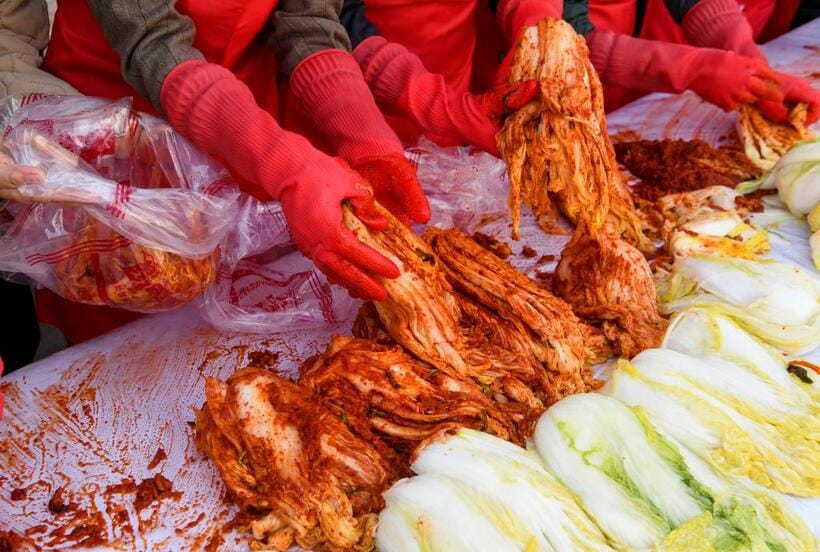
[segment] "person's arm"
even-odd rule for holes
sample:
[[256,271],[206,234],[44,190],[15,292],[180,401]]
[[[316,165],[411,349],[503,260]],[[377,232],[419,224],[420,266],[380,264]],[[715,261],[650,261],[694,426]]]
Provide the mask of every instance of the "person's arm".
[[595,29],[589,17],[589,0],[565,0],[563,6],[562,19],[571,25],[576,32],[582,36],[586,36]]
[[43,60],[42,55],[47,45],[49,34],[49,21],[46,0],[3,0],[0,4],[0,98],[15,94],[40,93],[69,95],[78,93],[72,86],[58,78],[40,69]]
[[368,19],[366,13],[365,4],[363,0],[344,0],[342,8],[339,17],[340,22],[344,27],[351,42],[353,50],[362,42],[368,38],[380,35],[375,26]]
[[[681,25],[687,40],[697,46],[726,50],[767,62],[764,54],[755,42],[751,26],[735,0],[666,0],[667,6],[675,19]],[[820,117],[820,92],[814,89],[803,79],[786,73],[776,72],[780,81],[784,99],[779,102],[764,101],[759,104],[761,111],[772,120],[782,121],[787,118],[790,108],[785,102],[803,102],[809,105],[807,121],[810,125]]]
[[375,213],[371,190],[364,180],[343,162],[316,151],[304,137],[282,130],[271,114],[258,107],[250,89],[226,68],[207,62],[193,44],[195,29],[192,21],[178,12],[165,0],[88,0],[91,8],[109,42],[120,54],[125,79],[165,113],[171,125],[203,151],[221,158],[236,176],[257,186],[252,191],[280,201],[296,245],[332,280],[347,287],[353,295],[374,300],[386,300],[386,291],[377,278],[395,278],[399,271],[389,260],[360,242],[342,224],[342,202],[349,202],[360,219],[374,229],[384,229],[388,222]]
[[402,144],[379,110],[356,61],[350,53],[351,44],[347,33],[340,21],[344,0],[280,0],[272,16],[273,28],[271,43],[279,61],[282,76],[290,79],[291,91],[318,130],[328,139],[334,151],[365,176],[373,187],[377,199],[405,223],[414,222],[423,223],[430,219],[430,210],[412,166],[405,158]]
[[755,42],[751,26],[735,0],[665,0],[667,8],[673,18],[681,27],[687,42],[695,46],[727,50],[744,56],[765,59],[765,57]]
[[534,98],[538,88],[536,81],[525,83],[512,91],[504,82],[491,92],[481,95],[455,92],[447,85],[443,76],[429,72],[418,57],[399,44],[389,42],[381,36],[367,38],[356,50],[354,54],[377,101],[384,109],[410,117],[434,140],[445,145],[460,144],[470,144],[499,157],[495,137],[500,128],[500,122],[506,111],[520,108]]
[[686,90],[692,90],[705,100],[718,106],[727,111],[735,109],[742,103],[754,103],[763,100],[782,101],[784,95],[778,90],[779,79],[764,61],[721,50],[648,40],[596,29],[586,37],[590,52],[590,59],[603,82],[646,92],[681,93]]
[[163,112],[160,96],[161,87],[167,76],[174,68],[186,61],[204,59],[203,54],[192,45],[196,30],[192,20],[175,9],[172,2],[165,0],[141,0],[137,2],[129,0],[88,0],[89,6],[99,24],[106,39],[119,54],[123,76],[127,83],[148,99],[158,112]]
[[[0,99],[13,95],[36,93],[68,95],[77,94],[76,90],[66,82],[40,69],[42,62],[42,54],[46,47],[49,34],[49,21],[46,0],[3,0],[0,4]],[[0,204],[8,200],[25,201],[24,197],[17,191],[18,187],[25,184],[42,182],[44,175],[39,169],[15,164],[0,140]]]

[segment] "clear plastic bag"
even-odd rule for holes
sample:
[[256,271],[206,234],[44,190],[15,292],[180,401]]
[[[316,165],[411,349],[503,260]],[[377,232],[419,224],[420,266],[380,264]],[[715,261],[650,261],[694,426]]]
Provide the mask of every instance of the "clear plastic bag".
[[216,281],[202,296],[199,303],[200,314],[210,323],[221,330],[260,333],[275,333],[293,330],[302,330],[349,320],[355,315],[361,302],[350,297],[344,288],[330,285],[325,277],[310,260],[300,254],[293,243],[280,204],[276,202],[263,203],[248,197],[243,200],[237,219],[239,223],[229,236],[224,248],[226,252]]
[[568,241],[573,226],[562,216],[557,223],[564,233],[547,234],[538,226],[537,221],[530,208],[522,207],[521,240],[513,241],[511,237],[511,221],[508,204],[509,182],[506,164],[500,159],[471,147],[441,147],[423,137],[417,146],[407,151],[406,155],[417,168],[417,174],[430,204],[432,213],[431,225],[441,228],[456,227],[469,234],[479,232],[509,245],[511,253],[508,261],[520,271],[532,277],[539,277],[555,270],[561,252]]
[[507,198],[509,183],[506,166],[503,161],[487,153],[471,147],[441,147],[426,138],[421,138],[417,146],[407,151],[406,156],[416,166],[418,178],[422,184],[431,208],[432,218],[429,224],[442,228],[456,227],[469,232],[491,218],[508,217]]
[[241,193],[228,171],[182,138],[160,119],[132,112],[130,99],[115,101],[77,96],[29,96],[7,99],[0,109],[6,147],[16,163],[41,168],[46,175],[44,183],[24,185],[18,190],[35,203],[8,205],[11,220],[0,242],[0,271],[15,274],[75,301],[149,312],[176,308],[202,293],[216,278],[222,243],[235,226]]

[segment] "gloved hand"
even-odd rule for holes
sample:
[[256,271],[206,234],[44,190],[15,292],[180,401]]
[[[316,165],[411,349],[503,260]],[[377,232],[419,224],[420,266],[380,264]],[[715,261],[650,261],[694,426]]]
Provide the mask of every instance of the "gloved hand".
[[741,56],[731,52],[641,39],[597,29],[587,35],[591,61],[604,82],[646,92],[658,92],[681,93],[689,88],[705,100],[727,111],[735,110],[741,103],[753,103],[761,100],[782,101],[783,95],[779,88],[780,80],[763,60]]
[[544,18],[562,19],[563,0],[500,0],[496,10],[496,18],[501,29],[509,44],[514,45],[519,40],[521,35],[526,28],[535,25]]
[[801,102],[808,104],[806,124],[811,125],[820,118],[820,91],[816,90],[806,81],[796,76],[785,73],[775,72],[782,83],[780,88],[784,96],[783,101],[764,101],[758,102],[759,109],[769,119],[776,122],[782,122],[787,119],[791,108],[786,102],[792,104]]
[[365,176],[373,187],[376,198],[398,218],[404,222],[426,223],[430,218],[430,210],[413,167],[404,157],[401,143],[380,112],[367,85],[357,62],[349,53],[338,50],[323,50],[304,59],[296,68],[291,77],[291,90],[306,113],[310,113],[314,124],[330,142],[336,153],[345,159]]
[[361,159],[353,168],[366,179],[373,188],[376,199],[404,224],[409,226],[412,222],[425,223],[431,218],[430,209],[417,177],[415,167],[401,154],[391,154]]
[[757,58],[765,60],[765,56],[755,42],[751,26],[746,18],[742,13],[736,0],[700,0],[685,15],[681,24],[684,35],[688,42],[698,47],[711,48],[730,51],[743,56]]
[[506,84],[502,84],[491,92],[481,95],[454,92],[447,86],[443,77],[427,71],[419,58],[400,45],[387,42],[383,37],[371,37],[361,43],[353,53],[378,104],[389,110],[408,115],[429,134],[456,143],[471,144],[496,156],[500,156],[495,140],[503,115],[510,110],[518,109],[533,99],[538,91],[538,83],[530,80],[510,90]]
[[164,81],[161,92],[161,102],[171,124],[203,150],[223,159],[235,174],[259,187],[271,198],[280,201],[296,244],[330,279],[346,287],[353,296],[375,300],[385,300],[388,294],[376,277],[395,278],[399,273],[398,268],[381,254],[359,242],[342,224],[341,202],[349,201],[356,215],[370,228],[378,230],[387,228],[387,221],[374,212],[372,193],[365,181],[341,160],[327,156],[316,150],[301,136],[282,130],[269,114],[257,106],[250,90],[229,71],[218,65],[197,60],[184,62],[172,70]]

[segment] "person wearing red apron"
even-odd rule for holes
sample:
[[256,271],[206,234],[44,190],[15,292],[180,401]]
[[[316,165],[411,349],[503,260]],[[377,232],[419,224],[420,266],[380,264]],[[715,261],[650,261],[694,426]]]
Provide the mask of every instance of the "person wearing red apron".
[[[786,31],[797,11],[799,5],[798,1],[753,0],[739,3],[734,0],[701,0],[697,1],[649,0],[640,34],[642,38],[687,44],[730,51],[766,62],[766,57],[757,45],[755,40],[768,40]],[[782,102],[760,102],[760,110],[772,120],[781,121],[787,117],[790,103],[804,102],[809,105],[808,122],[814,122],[820,115],[820,94],[805,81],[796,76],[780,72],[775,73],[784,97]]]
[[[178,0],[175,4],[164,0],[60,0],[44,67],[86,94],[111,98],[134,96],[137,108],[164,114],[174,128],[203,150],[221,159],[242,184],[244,190],[260,198],[280,201],[296,245],[334,282],[344,285],[355,297],[386,299],[386,291],[377,278],[396,278],[399,269],[386,258],[357,240],[342,224],[341,202],[349,202],[361,220],[372,229],[384,229],[388,223],[375,209],[373,195],[404,221],[427,222],[431,213],[411,166],[404,158],[400,141],[383,119],[351,54],[349,41],[337,18],[341,2],[303,2],[296,0]],[[277,112],[277,58],[281,76],[290,79],[292,93],[337,157],[320,152],[306,138],[282,128],[273,117]],[[103,320],[90,321],[72,315],[72,311],[88,309],[64,301],[58,307],[61,327],[71,342],[75,330],[96,321],[100,326],[76,334],[80,339],[112,327]],[[113,317],[123,312],[104,309]]]
[[[749,26],[733,0],[702,0],[698,2],[683,2],[676,13],[683,19],[683,28],[691,39],[691,44],[677,44],[631,36],[638,10],[634,0],[615,0],[597,5],[594,18],[589,14],[586,0],[564,2],[562,17],[587,38],[591,59],[604,84],[610,110],[649,92],[681,93],[690,89],[707,101],[731,112],[743,103],[756,103],[767,116],[781,122],[788,114],[787,102],[805,102],[809,104],[808,123],[820,117],[820,101],[816,92],[801,79],[772,70],[746,30]],[[397,112],[407,115],[438,143],[469,143],[497,155],[494,135],[498,129],[498,117],[488,116],[498,112],[496,101],[487,101],[487,95],[474,95],[453,86],[447,76],[428,71],[421,56],[435,57],[435,43],[429,42],[426,51],[419,51],[417,36],[405,43],[393,22],[394,39],[403,43],[391,42],[386,36],[366,38],[353,52],[377,101],[385,112]],[[554,3],[517,0],[499,3],[497,11],[499,26],[512,45],[523,29],[545,17],[557,17]],[[370,3],[375,2],[384,8],[399,1],[365,0],[365,10],[370,20]],[[502,88],[494,90],[495,99],[510,92]],[[418,31],[417,26],[410,26],[409,33]],[[466,40],[462,45],[469,48],[472,43]],[[438,50],[439,58],[446,53]]]
[[[652,40],[700,45],[697,41],[697,37],[691,35],[691,22],[684,22],[693,10],[701,13],[700,17],[708,17],[726,33],[720,41],[728,46],[738,45],[738,40],[747,40],[745,35],[750,32],[753,41],[763,42],[773,39],[787,31],[799,8],[800,0],[701,0],[697,1],[647,0],[644,13],[640,19],[642,24],[637,26],[640,32],[639,36]],[[610,0],[604,0],[605,4]]]
[[[600,40],[601,47],[611,48],[615,45],[624,52],[611,52],[609,56],[622,56],[627,60],[651,45],[634,39],[617,40],[616,35],[635,35],[641,39],[658,43],[670,43],[722,50],[757,60],[768,66],[767,59],[754,40],[763,38],[767,40],[785,31],[796,13],[799,2],[792,0],[777,2],[773,0],[753,0],[740,4],[733,0],[649,0],[640,6],[633,0],[593,0],[590,4],[590,21],[599,29],[613,33],[607,40]],[[790,104],[804,102],[809,105],[808,122],[814,122],[820,115],[820,94],[805,81],[793,75],[774,71],[773,75],[782,94],[782,99],[759,101],[758,106],[765,115],[776,122],[786,120]],[[633,100],[646,92],[646,85],[640,87],[641,75],[618,75],[626,84],[607,88],[607,108],[611,109]],[[670,53],[684,51],[670,46]],[[630,85],[629,80],[638,83]]]
[[340,17],[346,28],[354,46],[353,54],[359,63],[379,105],[392,125],[407,142],[414,142],[422,132],[442,145],[469,143],[498,155],[494,139],[504,112],[525,105],[537,92],[537,82],[526,83],[512,91],[506,84],[508,67],[500,66],[499,52],[510,47],[525,28],[546,17],[560,17],[561,4],[553,0],[455,0],[443,1],[421,0],[346,0]]
[[[641,39],[603,29],[596,29],[589,20],[586,1],[557,3],[549,1],[506,0],[498,3],[496,10],[498,26],[503,32],[509,49],[516,43],[522,31],[545,17],[562,17],[587,38],[591,59],[606,87],[638,88],[642,93],[657,91],[680,93],[690,88],[708,101],[728,111],[741,104],[769,100],[780,102],[784,97],[776,86],[777,77],[764,61],[721,50],[669,44]],[[392,42],[382,36],[371,36],[362,41],[353,52],[377,101],[385,112],[398,112],[408,116],[439,144],[468,143],[498,156],[495,138],[504,108],[514,108],[532,97],[527,86],[511,92],[503,83],[488,94],[475,95],[450,86],[446,77],[428,71],[421,57],[403,44]],[[499,72],[500,81],[505,82],[508,69],[503,63]],[[369,18],[371,0],[364,0],[365,11]],[[500,98],[507,98],[506,106],[499,103]]]

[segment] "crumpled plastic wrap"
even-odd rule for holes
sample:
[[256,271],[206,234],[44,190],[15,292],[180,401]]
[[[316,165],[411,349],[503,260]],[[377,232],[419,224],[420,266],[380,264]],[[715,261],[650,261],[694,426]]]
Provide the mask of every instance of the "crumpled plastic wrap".
[[469,234],[480,232],[508,244],[512,254],[508,261],[519,270],[532,277],[553,271],[562,250],[568,241],[572,225],[563,217],[559,219],[557,231],[567,232],[547,234],[538,226],[536,218],[528,207],[522,208],[521,239],[516,241],[511,239],[512,229],[508,202],[509,180],[505,163],[499,158],[471,147],[441,147],[423,137],[417,146],[407,151],[406,155],[417,168],[417,174],[430,203],[432,214],[430,225],[445,229],[455,227]]
[[238,223],[229,235],[224,247],[225,253],[216,281],[199,299],[199,313],[210,323],[221,330],[269,334],[320,327],[346,320],[354,316],[361,302],[350,297],[344,288],[330,285],[325,277],[312,262],[299,253],[289,233],[284,215],[278,202],[263,203],[247,196],[242,203],[237,217]]

